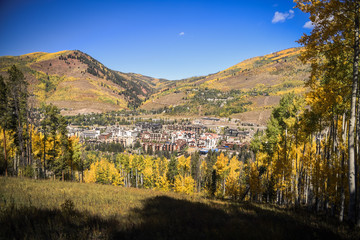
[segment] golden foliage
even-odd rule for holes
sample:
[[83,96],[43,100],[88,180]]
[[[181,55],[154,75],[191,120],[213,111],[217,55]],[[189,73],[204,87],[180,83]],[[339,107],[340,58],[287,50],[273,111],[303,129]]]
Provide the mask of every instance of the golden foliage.
[[100,161],[95,162],[91,164],[90,169],[85,171],[84,176],[84,181],[87,183],[98,183],[116,185],[123,185],[123,179],[120,175],[119,171],[116,169],[114,164],[109,162],[105,159],[101,159]]
[[174,190],[176,192],[189,194],[193,194],[194,192],[195,187],[195,183],[194,179],[190,176],[185,176],[185,177],[181,175],[178,175],[175,177]]

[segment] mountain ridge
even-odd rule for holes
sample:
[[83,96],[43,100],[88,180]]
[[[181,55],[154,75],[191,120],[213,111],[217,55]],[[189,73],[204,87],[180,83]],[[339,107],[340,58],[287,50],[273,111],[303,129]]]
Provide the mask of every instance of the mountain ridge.
[[[277,104],[280,95],[290,91],[304,92],[303,82],[309,75],[309,66],[302,64],[298,58],[303,48],[290,48],[266,55],[254,57],[240,62],[224,70],[212,74],[171,81],[164,79],[154,78],[136,73],[125,73],[110,69],[89,55],[78,50],[65,50],[53,53],[36,52],[18,56],[6,56],[0,57],[0,74],[6,75],[6,70],[15,63],[24,73],[30,85],[30,91],[36,104],[43,102],[54,104],[61,108],[63,113],[72,115],[80,113],[102,112],[125,109],[162,110],[168,113],[169,108],[176,107],[190,110],[189,115],[218,115],[222,114],[226,116],[240,114],[244,111],[248,112],[265,110]],[[201,107],[227,107],[231,109],[231,104],[239,106],[237,110],[232,109],[225,113],[220,113],[216,111],[201,112]],[[194,89],[201,91],[204,96],[211,96],[203,101],[195,94]],[[215,101],[223,101],[223,104],[208,104],[211,99]],[[204,104],[200,107],[195,102],[195,98]],[[197,111],[190,109],[196,105]],[[177,113],[176,109],[171,114]],[[222,98],[214,95],[220,96],[223,92]]]

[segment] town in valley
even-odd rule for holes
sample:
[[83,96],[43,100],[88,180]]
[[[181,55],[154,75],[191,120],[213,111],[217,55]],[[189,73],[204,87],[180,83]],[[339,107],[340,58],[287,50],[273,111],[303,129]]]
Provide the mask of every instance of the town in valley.
[[67,127],[68,131],[68,136],[75,136],[79,137],[80,141],[86,144],[115,143],[121,145],[124,149],[128,149],[138,154],[143,153],[150,154],[162,151],[173,152],[180,154],[185,152],[190,153],[198,151],[204,156],[209,151],[228,151],[232,153],[238,153],[243,146],[249,145],[251,139],[257,131],[263,131],[265,128],[254,123],[242,122],[238,119],[207,117],[188,119],[173,120],[169,119],[166,120],[154,118],[134,118],[133,124],[125,125],[95,126],[82,126],[70,125]]

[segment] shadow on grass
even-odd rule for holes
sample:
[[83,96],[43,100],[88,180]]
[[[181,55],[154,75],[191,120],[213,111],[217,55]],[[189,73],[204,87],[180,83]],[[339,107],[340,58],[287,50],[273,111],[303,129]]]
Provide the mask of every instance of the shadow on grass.
[[118,223],[116,220],[112,219],[105,220],[97,216],[93,216],[86,212],[81,212],[74,210],[61,210],[57,209],[53,210],[47,209],[40,209],[33,207],[23,207],[21,208],[8,208],[0,212],[0,239],[100,239],[110,239],[113,234],[116,230]]
[[266,210],[251,204],[236,205],[208,204],[183,200],[162,196],[146,199],[141,209],[133,209],[129,215],[110,219],[106,219],[83,212],[79,212],[70,207],[59,210],[41,210],[36,208],[6,209],[0,213],[0,239],[183,239],[277,239],[328,239],[341,239],[341,237],[333,232],[323,228],[315,227],[304,221],[297,221],[296,218],[278,211]]
[[134,225],[132,229],[127,229],[116,234],[114,238],[125,239],[230,239],[318,239],[340,239],[342,238],[329,230],[313,227],[305,222],[301,222],[297,221],[292,217],[286,214],[262,209],[253,205],[226,205],[214,204],[210,205],[201,203],[198,203],[161,196],[146,200],[143,209],[133,209],[132,218],[143,220],[140,224]]

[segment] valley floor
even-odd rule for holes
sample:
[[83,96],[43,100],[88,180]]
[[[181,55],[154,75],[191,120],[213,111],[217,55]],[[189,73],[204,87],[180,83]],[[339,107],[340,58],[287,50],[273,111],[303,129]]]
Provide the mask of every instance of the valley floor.
[[12,178],[0,177],[0,239],[195,239],[331,239],[358,239],[360,235],[355,231],[349,231],[346,226],[339,225],[331,219],[321,219],[302,211],[295,212],[267,205],[260,205],[248,203],[231,203],[222,201],[206,200],[197,195],[187,196],[170,192],[166,193],[152,190],[130,188],[93,184],[86,184],[45,180],[33,180],[22,178]]

